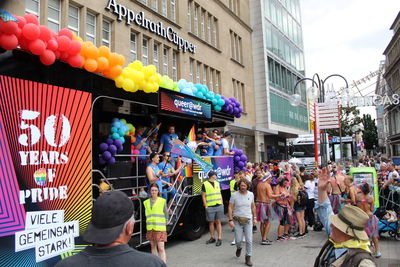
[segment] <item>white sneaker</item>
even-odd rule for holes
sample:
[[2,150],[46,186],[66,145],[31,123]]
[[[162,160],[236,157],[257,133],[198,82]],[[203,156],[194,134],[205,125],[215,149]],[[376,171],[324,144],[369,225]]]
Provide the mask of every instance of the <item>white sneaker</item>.
[[236,243],[234,239],[231,243],[231,245],[236,245]]

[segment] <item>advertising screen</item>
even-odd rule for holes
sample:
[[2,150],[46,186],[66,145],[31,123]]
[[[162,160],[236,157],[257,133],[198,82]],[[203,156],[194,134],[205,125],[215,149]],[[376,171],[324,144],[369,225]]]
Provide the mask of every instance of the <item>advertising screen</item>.
[[91,151],[92,147],[91,132],[91,93],[25,80],[0,75],[0,218],[0,266],[52,266],[62,258],[82,249],[85,245],[80,245],[80,236],[90,220],[92,200],[91,187]]

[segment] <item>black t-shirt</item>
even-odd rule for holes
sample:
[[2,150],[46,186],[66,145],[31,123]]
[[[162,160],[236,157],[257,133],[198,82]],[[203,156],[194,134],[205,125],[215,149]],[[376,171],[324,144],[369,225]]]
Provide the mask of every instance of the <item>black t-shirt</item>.
[[129,266],[140,267],[166,267],[166,264],[159,258],[151,254],[137,251],[126,244],[109,247],[99,247],[89,246],[79,253],[70,257],[64,259],[56,264],[56,267],[78,267],[82,266],[89,267],[96,267],[100,266],[105,267],[125,267]]
[[[202,192],[206,192],[205,187],[203,182],[202,187]],[[209,181],[214,188],[215,188],[215,184],[216,183]]]

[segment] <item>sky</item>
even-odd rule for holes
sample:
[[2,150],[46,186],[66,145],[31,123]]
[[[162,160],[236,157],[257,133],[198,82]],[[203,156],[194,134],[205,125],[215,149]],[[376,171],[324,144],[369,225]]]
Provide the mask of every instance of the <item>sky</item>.
[[[306,77],[312,77],[315,72],[323,79],[331,74],[341,74],[348,80],[349,84],[354,80],[358,80],[379,69],[379,62],[384,59],[383,52],[393,36],[393,32],[389,30],[400,9],[400,0],[300,0],[302,20],[306,73]],[[339,78],[329,78],[326,84],[331,84],[336,90],[344,86],[344,81]],[[371,93],[374,89],[375,79],[360,86],[360,90],[366,88],[362,93]],[[375,108],[361,108],[362,113],[372,112]]]

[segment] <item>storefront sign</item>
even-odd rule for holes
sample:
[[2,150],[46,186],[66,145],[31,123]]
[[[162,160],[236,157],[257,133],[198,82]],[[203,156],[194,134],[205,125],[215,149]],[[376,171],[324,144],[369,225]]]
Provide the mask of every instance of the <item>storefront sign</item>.
[[107,5],[105,9],[113,13],[117,16],[117,20],[120,21],[125,20],[126,24],[129,25],[132,23],[134,23],[152,32],[174,44],[177,46],[178,50],[182,50],[184,52],[196,53],[196,45],[193,44],[179,36],[171,27],[164,27],[163,22],[155,22],[145,18],[145,13],[142,11],[137,13],[121,4],[117,4],[116,0],[109,0]]
[[0,241],[2,248],[0,255],[0,266],[32,266],[36,262],[46,261],[47,266],[52,266],[60,259],[59,255],[75,249],[75,240],[86,227],[90,219],[91,207],[91,94],[89,93],[0,75],[0,167],[2,171],[0,179],[0,201],[1,205],[0,222]]
[[[230,182],[234,177],[234,173],[233,156],[219,156],[217,157],[202,157],[205,161],[211,163],[213,166],[213,171],[217,173],[217,180],[221,185],[221,190],[230,189]],[[194,163],[193,170],[193,181],[194,185],[193,188],[194,194],[201,194],[201,186],[204,181],[208,180],[208,176]]]
[[195,117],[201,119],[211,120],[212,116],[211,109],[211,103],[197,100],[186,95],[177,94],[177,93],[173,91],[159,90],[160,99],[159,106],[160,112],[175,113],[181,114],[186,116]]
[[391,95],[386,94],[382,95],[374,95],[366,96],[348,97],[344,96],[342,97],[338,96],[334,96],[327,101],[325,102],[332,102],[339,101],[340,105],[343,107],[360,107],[386,105],[398,105],[400,102],[400,95],[398,94],[393,94]]

